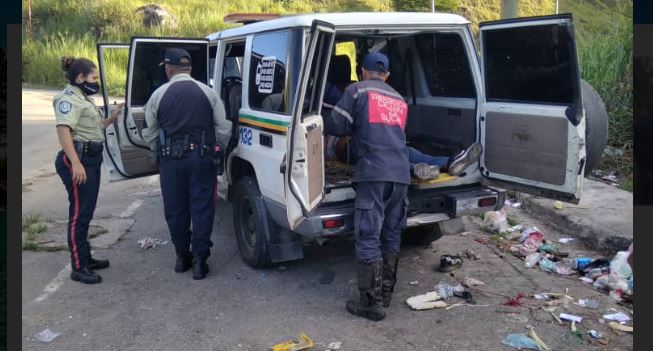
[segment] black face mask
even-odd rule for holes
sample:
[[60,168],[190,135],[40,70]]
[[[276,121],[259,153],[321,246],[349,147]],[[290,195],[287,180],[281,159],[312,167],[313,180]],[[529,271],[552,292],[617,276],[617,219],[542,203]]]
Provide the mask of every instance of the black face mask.
[[90,83],[85,81],[81,83],[74,83],[74,85],[78,87],[83,91],[85,95],[93,95],[99,92],[99,88],[100,88],[98,83]]

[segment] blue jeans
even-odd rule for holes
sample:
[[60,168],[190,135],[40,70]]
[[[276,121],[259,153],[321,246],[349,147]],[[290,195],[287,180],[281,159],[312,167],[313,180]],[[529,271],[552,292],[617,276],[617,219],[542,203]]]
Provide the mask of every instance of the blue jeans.
[[425,163],[431,165],[436,165],[442,168],[446,166],[449,161],[449,157],[437,157],[428,155],[423,153],[412,147],[408,146],[407,148],[409,157],[410,169],[412,173],[415,165],[421,163]]

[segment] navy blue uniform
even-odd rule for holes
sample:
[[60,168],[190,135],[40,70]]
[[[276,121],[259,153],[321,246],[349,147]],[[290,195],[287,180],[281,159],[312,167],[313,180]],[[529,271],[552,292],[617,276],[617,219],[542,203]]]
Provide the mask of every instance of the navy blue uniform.
[[410,173],[404,128],[407,116],[407,106],[401,95],[380,79],[373,79],[355,83],[346,88],[343,96],[333,108],[332,113],[325,116],[325,134],[340,136],[352,135],[356,145],[357,161],[354,179],[356,192],[355,207],[355,220],[356,256],[359,261],[369,263],[382,259],[382,253],[399,253],[400,235],[406,224],[407,198],[407,190],[410,183]]

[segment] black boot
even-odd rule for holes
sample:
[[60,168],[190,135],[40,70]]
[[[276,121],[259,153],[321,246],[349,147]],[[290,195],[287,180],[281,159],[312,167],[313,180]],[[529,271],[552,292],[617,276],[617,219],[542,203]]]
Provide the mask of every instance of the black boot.
[[190,252],[187,251],[183,252],[183,251],[177,253],[177,257],[175,267],[175,272],[182,273],[188,271],[192,266],[192,256]]
[[97,260],[93,258],[90,258],[90,262],[89,266],[88,266],[90,270],[98,270],[108,268],[110,264],[108,260]]
[[354,300],[347,301],[346,307],[347,311],[354,315],[366,318],[375,321],[379,321],[385,318],[385,313],[382,307],[383,302],[382,289],[383,260],[379,260],[369,264],[357,262],[357,275],[359,292],[360,296],[358,301]]
[[95,284],[101,282],[101,277],[87,267],[83,267],[79,269],[74,269],[71,273],[71,280],[78,281],[87,284]]
[[398,264],[399,254],[397,253],[382,253],[383,263],[383,276],[382,281],[383,303],[383,307],[389,307],[396,280],[397,268]]
[[205,256],[194,256],[192,265],[193,271],[193,277],[192,275],[193,280],[201,280],[205,278],[209,270],[209,268],[206,262],[207,257]]

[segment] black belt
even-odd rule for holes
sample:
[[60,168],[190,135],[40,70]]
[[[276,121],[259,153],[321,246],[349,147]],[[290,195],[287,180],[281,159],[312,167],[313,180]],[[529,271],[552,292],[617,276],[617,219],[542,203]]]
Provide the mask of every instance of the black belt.
[[79,156],[86,154],[90,156],[95,156],[101,154],[103,150],[103,146],[104,146],[103,142],[91,141],[77,141],[73,140],[73,145]]

